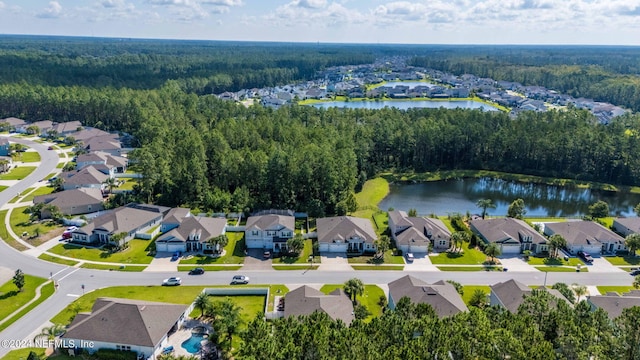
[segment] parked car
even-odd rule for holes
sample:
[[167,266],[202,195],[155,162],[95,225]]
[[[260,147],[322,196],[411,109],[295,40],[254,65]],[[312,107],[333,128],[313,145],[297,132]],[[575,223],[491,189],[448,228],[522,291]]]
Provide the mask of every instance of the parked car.
[[271,255],[270,251],[264,251],[263,253],[263,257],[264,259],[268,259],[272,256]]
[[631,268],[629,274],[633,276],[635,276],[640,275],[640,268]]
[[593,259],[589,253],[583,251],[579,251],[577,254],[579,257],[583,259],[586,263],[591,264],[593,261]]
[[197,267],[189,271],[189,275],[200,275],[205,273],[204,269],[200,267]]
[[181,254],[181,252],[177,251],[172,255],[171,261],[176,261],[180,258]]
[[177,286],[181,284],[181,278],[177,277],[169,277],[171,278],[164,279],[162,283],[163,286]]
[[407,253],[406,256],[406,260],[409,262],[413,262],[415,258],[413,254],[414,253]]
[[72,238],[72,232],[70,231],[67,231],[63,232],[62,236],[62,240],[67,240]]
[[249,277],[247,276],[241,275],[237,275],[233,277],[231,283],[232,285],[239,284],[248,284],[249,282]]

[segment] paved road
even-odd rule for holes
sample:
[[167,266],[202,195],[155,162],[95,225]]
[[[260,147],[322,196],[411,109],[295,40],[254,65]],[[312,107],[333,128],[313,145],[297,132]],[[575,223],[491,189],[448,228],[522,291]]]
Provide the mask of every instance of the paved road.
[[[37,329],[83,293],[82,284],[85,292],[116,285],[159,285],[165,277],[176,275],[176,272],[121,272],[103,271],[68,267],[46,262],[17,251],[0,240],[0,265],[13,271],[18,268],[29,274],[47,278],[52,274],[59,284],[58,291],[34,310],[0,333],[0,341],[7,339],[26,339]],[[538,285],[562,282],[569,284],[578,283],[591,286],[604,285],[631,285],[632,279],[627,273],[582,273],[568,272],[548,273],[546,280],[543,272],[458,272],[402,271],[284,271],[262,270],[260,271],[241,271],[252,279],[251,284],[305,284],[342,283],[351,278],[358,277],[365,283],[378,284],[385,284],[402,276],[409,274],[429,282],[449,279],[465,284],[488,285],[514,278],[528,285]],[[42,165],[29,176],[13,187],[0,193],[0,206],[15,196],[17,192],[23,191],[53,171],[58,161],[57,153],[47,150],[46,146],[23,139],[13,140],[27,145],[37,150],[42,158]],[[208,272],[200,276],[189,276],[184,273],[180,275],[183,279],[183,286],[196,285],[217,285],[228,284],[231,277],[239,271],[221,271],[219,272]],[[0,358],[12,349],[0,348]]]

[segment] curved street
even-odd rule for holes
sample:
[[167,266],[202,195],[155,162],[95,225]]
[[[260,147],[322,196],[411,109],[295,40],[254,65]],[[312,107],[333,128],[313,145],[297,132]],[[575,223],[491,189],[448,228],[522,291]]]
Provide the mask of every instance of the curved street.
[[[50,319],[85,292],[116,285],[159,285],[163,279],[177,274],[173,272],[126,272],[91,270],[60,265],[43,261],[13,249],[4,242],[0,240],[0,271],[13,273],[18,268],[29,274],[49,279],[51,273],[59,285],[54,295],[0,333],[0,340],[11,339],[26,339]],[[549,272],[545,280],[545,272],[490,272],[474,271],[470,272],[418,271],[305,271],[301,270],[289,271],[263,270],[265,271],[242,271],[250,277],[252,284],[309,284],[342,283],[351,278],[358,277],[365,283],[374,284],[386,284],[404,275],[409,274],[428,282],[443,280],[454,280],[465,285],[488,285],[514,278],[528,285],[539,285],[563,282],[568,284],[577,283],[588,285],[631,285],[633,279],[626,272],[599,273]],[[27,145],[36,150],[41,155],[41,164],[34,172],[16,184],[0,193],[0,206],[45,177],[56,169],[59,159],[58,152],[47,150],[47,146],[26,139],[12,138],[12,141]],[[183,286],[226,285],[238,271],[210,271],[201,276],[188,276],[183,273]],[[0,348],[0,358],[12,349]]]

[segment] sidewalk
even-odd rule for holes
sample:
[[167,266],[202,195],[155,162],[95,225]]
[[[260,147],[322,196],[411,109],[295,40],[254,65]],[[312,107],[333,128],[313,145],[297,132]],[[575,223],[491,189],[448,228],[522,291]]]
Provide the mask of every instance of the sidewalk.
[[8,321],[14,316],[21,312],[22,310],[26,308],[31,304],[36,301],[41,297],[41,289],[48,284],[52,282],[51,281],[50,279],[39,286],[35,289],[35,296],[28,302],[18,309],[13,312],[3,319],[0,319],[0,325]]

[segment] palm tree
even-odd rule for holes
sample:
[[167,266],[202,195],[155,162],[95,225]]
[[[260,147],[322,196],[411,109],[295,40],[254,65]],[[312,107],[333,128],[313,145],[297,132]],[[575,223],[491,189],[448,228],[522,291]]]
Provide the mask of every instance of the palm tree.
[[557,258],[557,255],[558,249],[566,247],[567,243],[565,239],[561,235],[557,234],[553,234],[555,235],[550,236],[548,240],[550,246],[552,250],[550,253],[550,257],[555,258]]
[[109,192],[109,194],[111,194],[114,187],[116,187],[116,182],[115,178],[109,177],[102,183],[105,184]]
[[640,234],[636,233],[632,233],[625,238],[625,244],[629,250],[629,254],[634,257],[636,256],[636,252],[640,247]]
[[489,209],[495,209],[496,205],[493,203],[491,199],[481,199],[476,202],[476,206],[482,209],[482,218],[484,219],[487,213],[488,208]]
[[490,256],[491,260],[491,262],[495,262],[495,257],[500,255],[501,254],[501,250],[499,246],[498,245],[494,243],[490,243],[485,247],[484,252],[487,256]]
[[209,238],[209,243],[216,252],[220,253],[224,247],[228,244],[228,240],[227,235],[223,234],[210,239]]
[[288,239],[286,243],[288,251],[291,253],[295,254],[299,254],[304,248],[304,244],[305,244],[302,234],[298,233],[296,234],[295,234],[293,238]]
[[376,246],[377,254],[378,256],[378,253],[381,258],[385,258],[384,257],[385,252],[389,249],[390,244],[390,240],[389,236],[385,235],[381,235],[379,239],[374,240],[374,245]]
[[56,337],[60,335],[65,332],[65,327],[62,325],[58,324],[54,324],[54,325],[47,327],[43,328],[39,334],[38,334],[34,337],[34,341],[36,341],[40,339],[52,340]]
[[203,293],[199,294],[194,301],[194,307],[199,308],[201,311],[201,316],[203,316],[205,310],[209,305],[210,304],[208,295],[207,294],[203,292]]
[[472,294],[471,299],[470,297],[469,304],[472,306],[478,307],[480,308],[484,307],[487,303],[487,296],[485,292],[481,289],[476,289]]
[[459,251],[462,250],[462,245],[465,241],[469,241],[470,236],[467,232],[461,231],[456,231],[458,232],[454,232],[451,236],[451,242],[453,246],[453,249],[454,253],[457,249],[459,253]]
[[353,303],[355,304],[356,302],[356,297],[360,295],[360,296],[363,295],[364,291],[364,285],[362,281],[357,278],[353,278],[345,282],[344,286],[344,290],[347,295],[351,298]]
[[638,275],[636,276],[635,277],[633,282],[632,285],[635,289],[640,289],[640,275]]
[[587,294],[588,292],[586,286],[574,283],[573,285],[572,283],[572,289],[575,294],[576,294],[577,298],[576,302],[579,302],[582,296],[588,295]]

